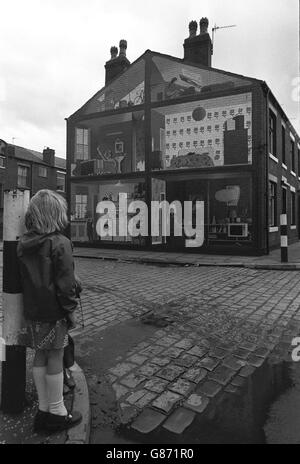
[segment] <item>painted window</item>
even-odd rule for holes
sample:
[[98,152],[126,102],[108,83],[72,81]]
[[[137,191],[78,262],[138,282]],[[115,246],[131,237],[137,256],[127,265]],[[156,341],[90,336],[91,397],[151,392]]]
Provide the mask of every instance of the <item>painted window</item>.
[[89,158],[89,131],[88,129],[80,128],[76,128],[75,150],[75,158],[78,160],[88,160]]

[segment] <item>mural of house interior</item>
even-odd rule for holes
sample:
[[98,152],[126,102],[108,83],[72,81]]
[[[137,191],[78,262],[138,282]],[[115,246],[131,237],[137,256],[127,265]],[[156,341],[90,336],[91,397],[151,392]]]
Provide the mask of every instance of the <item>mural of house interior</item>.
[[[152,110],[152,133],[154,137],[153,166],[157,169],[197,168],[252,163],[252,115],[251,94],[243,94],[230,97],[225,97],[197,102],[166,107]],[[157,125],[160,124],[158,134]]]

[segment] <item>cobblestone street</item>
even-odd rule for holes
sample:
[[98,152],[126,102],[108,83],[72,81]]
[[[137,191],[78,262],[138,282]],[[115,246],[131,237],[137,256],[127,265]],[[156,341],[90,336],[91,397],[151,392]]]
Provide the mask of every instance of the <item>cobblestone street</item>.
[[[90,382],[92,401],[96,407],[102,387],[108,389],[113,398],[115,413],[113,426],[121,425],[130,431],[146,435],[158,430],[165,430],[178,436],[224,395],[234,395],[239,393],[248,377],[267,360],[273,362],[290,359],[292,337],[298,335],[300,323],[300,292],[298,271],[271,271],[237,268],[158,266],[76,258],[76,269],[84,284],[82,299],[86,328],[76,330],[79,362],[83,364]],[[134,322],[134,329],[122,350],[117,349],[120,341],[113,331],[130,322]],[[97,337],[103,340],[109,339],[110,348],[106,350],[105,345],[97,352]],[[90,359],[94,353],[98,353],[101,375]],[[93,425],[95,430],[103,425],[96,413]],[[111,356],[112,346],[116,346],[117,355],[114,359],[106,360]],[[144,332],[147,326],[148,331],[141,341],[139,334]]]

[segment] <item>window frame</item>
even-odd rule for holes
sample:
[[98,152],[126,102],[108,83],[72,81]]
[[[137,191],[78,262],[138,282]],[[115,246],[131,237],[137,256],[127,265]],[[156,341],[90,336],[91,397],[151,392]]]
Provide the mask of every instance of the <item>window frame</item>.
[[277,148],[276,144],[277,132],[277,116],[271,108],[269,108],[269,135],[268,133],[269,139],[268,138],[269,144],[269,154],[273,155],[276,159],[277,157]]
[[[30,185],[30,171],[31,167],[29,165],[18,163],[17,166],[17,183],[18,187],[23,188],[28,188]],[[27,173],[26,177],[24,176],[20,176],[19,171],[20,167],[22,169],[26,169]],[[21,177],[26,179],[25,184],[24,186],[22,182],[20,182],[20,179]]]
[[[75,127],[75,161],[85,161],[90,159],[90,129],[88,128],[79,127]],[[78,132],[83,130],[82,135],[82,143],[78,143]],[[86,139],[85,137],[86,134]]]
[[[56,171],[56,186],[57,186],[56,190],[59,192],[66,192],[66,173],[62,171]],[[58,186],[58,179],[59,175],[63,176],[64,178],[64,187],[63,189],[59,189]]]
[[[269,227],[276,227],[278,226],[277,203],[277,182],[275,182],[271,180],[269,180]],[[272,191],[273,187],[274,189],[272,193]]]
[[[47,178],[48,178],[48,170],[46,166],[39,165],[38,168],[38,177]],[[45,170],[46,174],[46,175],[41,174],[41,170]]]
[[291,219],[290,224],[291,226],[295,226],[296,224],[296,192],[295,192],[291,190],[290,193],[291,196],[290,197],[291,215]]

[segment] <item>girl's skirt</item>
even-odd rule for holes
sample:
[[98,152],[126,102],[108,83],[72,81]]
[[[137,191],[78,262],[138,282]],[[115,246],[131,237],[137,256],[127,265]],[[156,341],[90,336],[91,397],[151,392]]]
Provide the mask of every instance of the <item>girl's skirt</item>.
[[26,346],[35,350],[48,350],[61,349],[65,348],[68,344],[68,325],[66,320],[62,319],[55,322],[26,321],[25,326],[22,331],[21,340],[21,344]]

